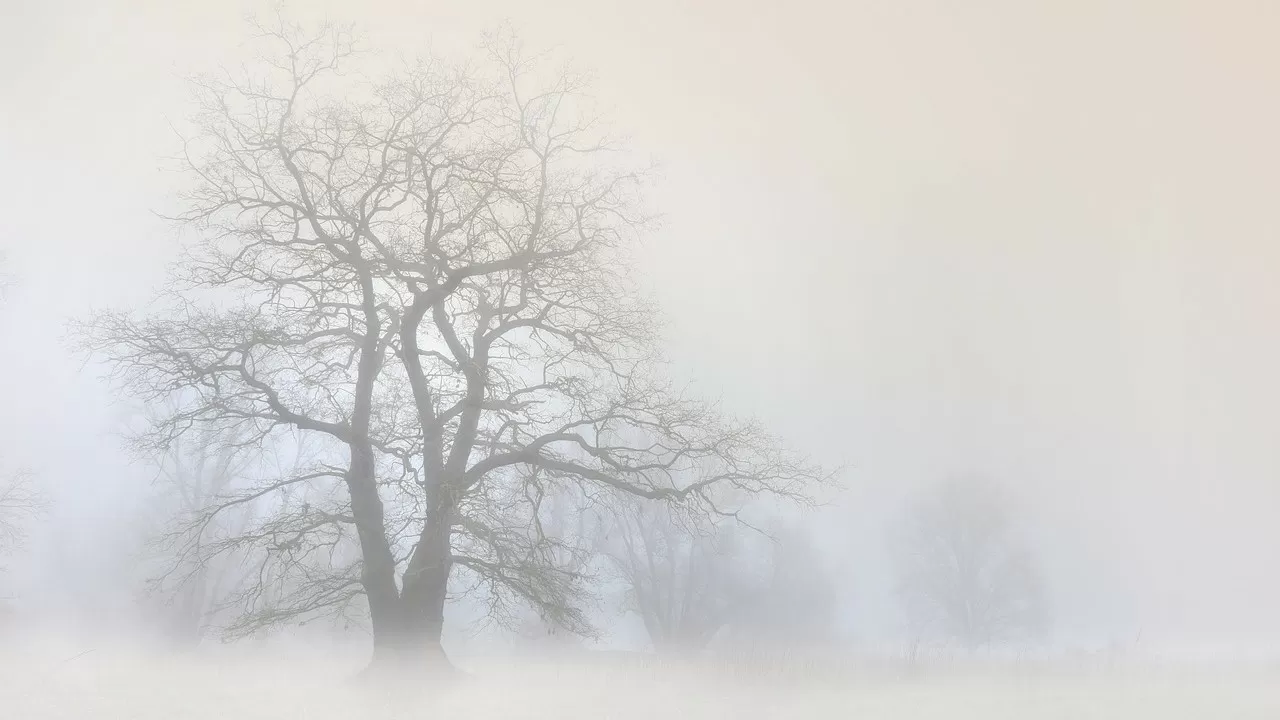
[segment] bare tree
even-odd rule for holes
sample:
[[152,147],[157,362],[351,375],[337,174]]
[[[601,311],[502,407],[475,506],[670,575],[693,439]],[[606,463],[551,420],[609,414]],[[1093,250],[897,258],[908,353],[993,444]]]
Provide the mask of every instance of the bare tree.
[[[531,515],[536,527],[534,535],[544,538],[550,563],[577,584],[577,590],[574,594],[578,607],[583,608],[596,600],[593,588],[600,579],[593,566],[598,558],[599,547],[593,513],[587,500],[567,492],[562,492],[554,496],[537,500],[538,506]],[[516,628],[518,636],[535,647],[559,649],[579,645],[582,639],[596,637],[596,629],[584,620],[573,624],[566,623],[562,613],[549,617],[537,607],[531,606],[525,611]]]
[[7,257],[3,251],[0,251],[0,302],[5,301],[6,292],[15,282],[15,278],[6,269]]
[[358,563],[358,544],[352,534],[332,531],[328,521],[342,485],[331,480],[332,468],[306,446],[306,434],[281,432],[270,438],[245,436],[245,426],[198,424],[170,440],[160,470],[163,492],[150,509],[161,517],[161,526],[151,533],[147,547],[151,562],[145,570],[148,596],[161,602],[170,640],[187,646],[215,632],[226,640],[251,635],[261,638],[278,625],[295,618],[302,624],[324,614],[347,626],[364,622],[364,614],[354,602],[332,603],[319,612],[309,607],[313,595],[347,579],[348,569]]
[[[42,513],[45,507],[44,496],[34,487],[30,473],[21,471],[8,476],[0,475],[0,580],[6,574],[5,561],[10,555],[21,548],[27,537],[28,523]],[[0,636],[10,620],[6,604],[12,598],[0,588]]]
[[718,633],[752,603],[763,587],[763,577],[751,567],[746,547],[734,524],[725,522],[709,525],[703,517],[691,517],[679,507],[621,497],[615,499],[605,517],[605,551],[627,590],[627,609],[640,616],[654,649],[661,653],[695,652],[703,649]]
[[249,578],[245,570],[253,561],[254,548],[238,545],[218,554],[184,551],[190,548],[203,548],[221,536],[241,537],[253,519],[256,507],[246,503],[221,514],[215,523],[197,523],[190,537],[180,531],[176,537],[170,525],[175,517],[188,524],[194,518],[201,518],[208,508],[233,495],[259,461],[259,449],[243,447],[236,438],[219,434],[213,427],[203,426],[174,440],[159,462],[160,493],[148,509],[161,519],[161,528],[150,538],[158,569],[147,581],[148,595],[159,604],[155,616],[169,640],[181,647],[196,645],[214,629],[217,614],[225,610],[228,598]]
[[[5,557],[20,547],[27,537],[28,523],[39,515],[46,507],[45,497],[36,488],[32,474],[24,470],[5,474],[5,469],[0,465],[0,558]],[[11,277],[4,272],[0,264],[0,302],[4,299],[4,291],[12,282]],[[0,254],[0,263],[5,259]]]
[[730,624],[727,641],[741,650],[810,650],[835,642],[837,633],[838,600],[829,574],[821,560],[821,555],[803,525],[779,523],[780,527],[770,532],[765,580]]
[[43,498],[34,485],[32,476],[29,472],[21,471],[0,480],[0,557],[8,554],[19,548],[27,536],[28,522],[39,515],[44,506]]
[[936,640],[954,642],[970,650],[994,643],[1029,637],[1043,629],[1047,620],[1041,581],[1029,550],[1015,533],[1006,501],[996,487],[977,480],[948,481],[919,498],[906,515],[894,536],[900,600],[915,641]]
[[[432,60],[377,79],[339,70],[351,60],[350,37],[330,28],[311,36],[283,23],[261,30],[271,53],[244,74],[202,79],[196,86],[204,105],[182,161],[193,181],[181,219],[200,231],[201,240],[175,269],[165,306],[140,316],[108,312],[85,325],[89,348],[105,357],[121,387],[150,402],[181,396],[183,405],[139,437],[140,447],[163,447],[201,424],[237,428],[264,444],[293,429],[327,438],[330,462],[264,482],[210,508],[208,518],[241,504],[306,488],[318,497],[273,514],[241,540],[269,540],[268,563],[297,588],[267,605],[261,595],[241,627],[299,619],[366,603],[374,635],[375,663],[439,658],[445,603],[451,592],[481,593],[497,621],[514,622],[513,608],[529,606],[566,628],[584,625],[575,574],[560,565],[557,544],[535,521],[541,499],[565,488],[683,504],[707,514],[732,515],[711,493],[721,486],[803,500],[828,475],[785,450],[756,424],[728,420],[661,381],[652,309],[630,280],[629,246],[647,224],[637,202],[641,179],[588,114],[583,82],[564,72],[545,82],[509,39],[488,44],[486,71],[468,72]],[[360,551],[349,563],[311,561],[355,539]]]

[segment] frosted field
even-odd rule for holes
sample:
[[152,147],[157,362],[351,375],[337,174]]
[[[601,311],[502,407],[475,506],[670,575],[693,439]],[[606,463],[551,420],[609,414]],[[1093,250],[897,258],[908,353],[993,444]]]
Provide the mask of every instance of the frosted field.
[[329,718],[479,718],[483,719],[536,718],[849,718],[1070,718],[1192,718],[1214,720],[1237,718],[1280,718],[1280,672],[1254,669],[1246,672],[1170,670],[1005,670],[980,674],[937,671],[909,676],[890,670],[820,669],[778,664],[768,668],[668,662],[639,667],[606,656],[589,661],[473,663],[469,674],[451,687],[435,690],[427,686],[393,695],[351,681],[353,664],[324,663],[298,656],[181,659],[97,650],[74,659],[49,653],[5,653],[0,684],[0,717],[35,720],[40,718],[113,719],[254,718],[325,720]]

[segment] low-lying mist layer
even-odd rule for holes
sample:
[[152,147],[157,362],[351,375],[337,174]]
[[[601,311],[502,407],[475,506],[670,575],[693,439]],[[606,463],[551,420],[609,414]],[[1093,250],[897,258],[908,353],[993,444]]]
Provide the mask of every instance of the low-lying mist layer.
[[134,651],[98,649],[68,656],[46,647],[39,651],[6,654],[0,662],[0,704],[8,717],[36,720],[42,718],[270,718],[274,719],[381,718],[826,718],[1274,718],[1280,711],[1280,673],[1263,669],[1050,668],[1013,663],[996,669],[958,666],[922,670],[826,661],[814,664],[794,657],[780,663],[665,661],[593,653],[581,658],[474,661],[462,675],[445,683],[405,677],[364,683],[353,678],[358,658],[322,660],[298,654],[240,652],[180,658]]

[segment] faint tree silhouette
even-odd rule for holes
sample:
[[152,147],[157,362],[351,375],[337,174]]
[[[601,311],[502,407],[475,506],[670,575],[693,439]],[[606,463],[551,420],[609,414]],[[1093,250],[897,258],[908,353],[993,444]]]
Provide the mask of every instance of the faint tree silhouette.
[[897,593],[915,641],[950,641],[970,650],[995,643],[1030,637],[1045,629],[1047,617],[1041,578],[1029,550],[1015,534],[1006,500],[994,485],[974,480],[946,481],[915,500],[892,537],[898,576]]

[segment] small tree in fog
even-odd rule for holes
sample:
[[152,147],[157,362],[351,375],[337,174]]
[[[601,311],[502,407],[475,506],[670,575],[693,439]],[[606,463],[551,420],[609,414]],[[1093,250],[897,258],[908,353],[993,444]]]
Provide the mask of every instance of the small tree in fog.
[[254,548],[248,544],[221,545],[225,537],[241,537],[257,510],[252,503],[239,504],[208,518],[209,510],[237,493],[237,484],[244,484],[260,449],[243,447],[236,439],[207,426],[175,438],[158,465],[160,492],[149,509],[160,518],[163,527],[150,538],[158,569],[147,581],[149,596],[160,605],[155,618],[169,640],[179,646],[195,645],[210,632],[218,614],[226,610],[229,596],[248,580]]
[[767,547],[768,559],[764,582],[730,624],[727,640],[729,645],[741,649],[759,648],[768,650],[811,649],[836,642],[838,601],[831,578],[810,536],[802,527],[784,526],[771,533]]
[[648,503],[620,497],[610,504],[610,511],[603,516],[602,546],[626,591],[626,609],[638,615],[654,648],[660,652],[688,652],[701,650],[756,597],[762,587],[760,573],[756,571],[738,527],[730,522],[708,522],[706,517],[691,516],[681,508],[661,503]]
[[[30,473],[20,471],[6,476],[0,475],[0,581],[5,574],[5,561],[11,554],[20,549],[26,539],[29,523],[41,513],[44,507],[44,499],[34,486]],[[11,598],[0,585],[0,636],[4,631],[6,603]]]
[[915,500],[893,535],[897,575],[897,594],[914,640],[950,642],[971,650],[987,645],[1028,638],[1045,629],[1046,616],[1041,579],[1030,552],[1015,532],[1005,499],[993,485],[975,481],[949,481],[933,489]]
[[[181,218],[199,238],[174,273],[164,300],[139,314],[106,313],[85,325],[90,348],[105,358],[121,388],[148,402],[182,401],[137,440],[151,452],[203,425],[235,428],[269,447],[287,432],[309,433],[338,460],[239,489],[241,502],[311,488],[314,498],[249,525],[245,541],[269,540],[266,560],[299,591],[254,594],[242,629],[367,607],[377,663],[439,659],[446,598],[464,591],[482,597],[496,620],[514,622],[513,608],[529,607],[561,627],[583,625],[579,580],[535,520],[539,499],[566,489],[686,505],[708,513],[729,513],[710,494],[720,487],[801,499],[827,475],[784,449],[757,425],[727,419],[663,381],[654,312],[631,278],[630,248],[648,224],[639,199],[643,176],[592,119],[581,80],[570,73],[543,74],[508,41],[493,41],[479,72],[428,60],[376,78],[346,70],[352,60],[350,36],[330,29],[310,36],[284,23],[260,32],[268,53],[249,69],[198,81],[201,108],[181,162],[192,182]],[[358,556],[332,560],[329,552],[355,543]]]
[[0,559],[20,548],[27,535],[29,522],[39,515],[44,506],[42,497],[35,487],[32,475],[24,470],[0,479]]
[[[7,472],[3,464],[4,454],[0,447],[0,559],[17,550],[26,539],[30,522],[41,514],[45,506],[45,499],[35,486],[32,474],[23,470]],[[5,273],[3,262],[4,258],[0,254],[0,303],[4,300],[3,290],[12,282],[12,277]]]
[[[534,498],[536,507],[531,514],[535,535],[545,538],[550,562],[581,584],[582,590],[576,598],[581,606],[595,593],[588,588],[598,579],[592,566],[598,556],[592,519],[583,499],[571,493],[561,493],[553,498]],[[588,622],[569,624],[562,621],[563,613],[546,613],[535,605],[525,608],[515,629],[521,640],[530,646],[545,648],[561,648],[578,645],[584,637],[595,637],[595,628]]]

